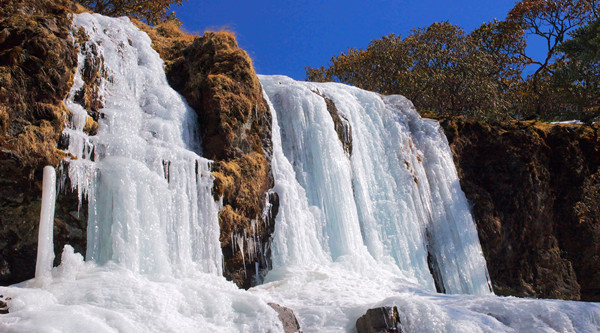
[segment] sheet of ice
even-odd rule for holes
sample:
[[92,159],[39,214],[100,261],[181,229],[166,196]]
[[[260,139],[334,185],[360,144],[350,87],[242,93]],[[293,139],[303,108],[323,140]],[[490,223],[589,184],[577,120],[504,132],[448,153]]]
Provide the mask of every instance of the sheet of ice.
[[[71,94],[66,103],[72,114],[72,120],[65,131],[69,140],[68,152],[74,156],[68,163],[68,177],[82,199],[86,196],[89,203],[87,262],[67,246],[60,266],[48,271],[51,276],[42,288],[34,288],[31,281],[12,287],[0,289],[0,293],[9,304],[10,314],[0,316],[0,332],[281,332],[282,326],[274,310],[258,297],[240,289],[222,277],[222,257],[219,239],[218,206],[211,194],[213,178],[210,172],[210,161],[199,156],[199,147],[196,115],[176,92],[168,86],[160,56],[152,49],[149,37],[135,28],[127,18],[110,18],[99,15],[81,14],[74,16],[74,26],[84,28],[89,37],[80,47],[79,68]],[[86,52],[96,50],[95,61],[103,60],[103,71],[106,75],[100,85],[104,108],[100,110],[98,135],[88,136],[83,130],[88,115],[82,107],[73,101],[73,95],[84,84],[80,74],[83,68]]]
[[[460,188],[448,145],[438,123],[421,119],[410,102],[401,96],[383,97],[377,94],[340,84],[319,84],[294,81],[284,76],[260,76],[261,81],[277,118],[273,129],[275,150],[280,141],[283,155],[276,152],[274,158],[275,185],[294,183],[294,189],[287,190],[284,196],[294,192],[302,199],[294,200],[302,203],[303,216],[313,215],[309,222],[284,216],[277,220],[278,228],[274,235],[274,262],[298,262],[295,253],[304,252],[295,250],[301,240],[293,235],[302,233],[302,247],[311,247],[305,242],[315,237],[324,253],[335,261],[342,256],[353,256],[363,261],[396,266],[402,276],[430,290],[436,290],[430,266],[439,277],[438,285],[447,293],[489,294],[490,290],[486,266],[466,198]],[[352,152],[350,157],[345,153],[335,131],[333,121],[322,95],[332,100],[339,114],[349,123],[352,133]],[[286,172],[278,172],[279,164],[292,165],[295,181],[289,166]],[[281,234],[278,230],[298,230],[294,234]]]
[[569,120],[567,121],[562,121],[552,122],[549,124],[568,124],[583,125],[584,123],[582,121],[578,120]]

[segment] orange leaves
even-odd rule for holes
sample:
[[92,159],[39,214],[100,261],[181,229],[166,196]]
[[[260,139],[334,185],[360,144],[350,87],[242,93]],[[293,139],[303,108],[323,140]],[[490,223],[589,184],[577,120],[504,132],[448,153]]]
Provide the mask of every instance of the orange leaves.
[[151,25],[155,25],[159,23],[171,20],[176,20],[175,13],[170,10],[171,6],[180,6],[183,0],[75,0],[81,4],[93,10],[98,13],[110,16],[120,16],[127,15],[141,20]]
[[338,81],[385,94],[401,94],[412,100],[416,107],[422,112],[433,111],[439,114],[468,114],[497,113],[507,108],[511,103],[506,100],[509,92],[515,85],[511,81],[520,79],[520,74],[523,66],[522,59],[516,55],[524,48],[523,34],[517,29],[509,29],[504,23],[494,22],[484,25],[474,33],[468,34],[461,28],[446,22],[438,22],[425,28],[415,29],[404,39],[392,34],[372,41],[366,50],[351,49],[331,58],[331,66],[317,69],[307,68],[307,80],[324,81]]

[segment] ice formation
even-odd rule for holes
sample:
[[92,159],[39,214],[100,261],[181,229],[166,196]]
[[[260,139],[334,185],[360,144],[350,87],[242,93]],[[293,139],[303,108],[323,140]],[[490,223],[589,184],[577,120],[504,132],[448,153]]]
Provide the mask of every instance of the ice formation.
[[[261,82],[273,113],[273,172],[280,205],[273,236],[273,268],[267,275],[263,284],[250,290],[265,299],[288,306],[295,311],[305,332],[352,332],[357,318],[373,307],[395,304],[400,310],[403,331],[408,332],[585,332],[600,330],[600,306],[596,304],[497,297],[491,295],[488,275],[467,201],[461,189],[446,139],[437,122],[420,118],[409,101],[400,96],[383,96],[340,84],[298,82],[283,76],[260,76]],[[352,134],[352,153],[346,152],[336,133],[324,98],[330,99]],[[432,271],[436,271],[438,288],[443,288],[448,293],[473,295],[445,295],[437,293]]]
[[[438,287],[447,293],[490,294],[490,285],[485,263],[468,203],[460,187],[448,144],[437,122],[420,118],[409,101],[400,96],[384,96],[340,84],[318,84],[297,82],[282,76],[262,77],[261,81],[277,118],[274,141],[277,150],[274,165],[276,187],[297,180],[296,188],[280,191],[283,201],[294,191],[294,202],[302,201],[302,214],[284,211],[278,215],[273,245],[275,263],[314,262],[314,258],[303,258],[311,247],[317,258],[326,257],[332,260],[345,256],[356,256],[384,264],[397,266],[402,275],[427,289],[436,291],[430,268],[438,275]],[[352,154],[345,152],[336,132],[324,98],[332,100],[341,118],[347,122],[352,133]],[[304,235],[312,240],[297,240],[296,234]]]
[[[69,138],[68,152],[76,157],[69,161],[68,175],[73,184],[89,201],[88,242],[86,259],[102,264],[110,260],[120,263],[135,272],[185,275],[188,270],[221,275],[222,254],[220,249],[217,216],[218,208],[210,193],[212,182],[209,161],[199,156],[197,121],[194,111],[187,106],[182,97],[169,87],[163,69],[163,62],[151,47],[149,38],[124,19],[112,19],[94,15],[80,15],[75,17],[74,24],[85,29],[90,38],[80,47],[84,50],[95,50],[103,61],[106,78],[102,82],[104,108],[100,110],[98,134],[90,137],[83,131],[88,115],[72,98],[83,84],[81,74],[77,76],[67,104],[73,116],[73,121],[65,132]],[[82,51],[79,56],[79,74],[83,69],[86,55]]]
[[[486,268],[466,199],[460,189],[448,144],[436,121],[420,119],[409,101],[399,96],[386,97],[344,85],[297,82],[282,76],[260,76],[273,116],[273,145],[272,168],[280,205],[272,241],[272,267],[262,284],[244,292],[223,278],[217,214],[218,208],[211,195],[210,161],[201,157],[195,116],[180,96],[168,87],[159,56],[152,49],[150,39],[124,18],[116,19],[82,13],[74,16],[74,27],[83,27],[90,38],[81,45],[79,72],[85,64],[86,51],[95,50],[104,67],[100,89],[105,107],[100,111],[98,134],[90,137],[83,130],[89,115],[71,98],[66,101],[73,118],[65,132],[69,139],[68,152],[75,157],[69,161],[68,178],[82,199],[87,198],[89,217],[87,262],[68,245],[63,251],[60,266],[52,268],[46,283],[37,286],[33,280],[0,289],[0,299],[8,304],[11,313],[0,315],[0,332],[280,332],[283,327],[267,302],[275,302],[294,309],[304,332],[353,332],[355,321],[369,308],[385,305],[398,306],[404,332],[600,332],[600,304],[592,303],[525,299],[491,296]],[[251,261],[258,257],[259,243],[246,235],[232,236],[232,241]],[[353,139],[351,152],[343,147],[324,98],[332,101],[343,125],[342,137]],[[84,84],[79,74],[75,79],[74,93]],[[437,288],[449,294],[435,293]]]
[[54,218],[56,195],[56,174],[55,169],[51,166],[46,166],[43,170],[43,177],[42,200],[40,216],[40,222],[38,232],[38,244],[35,275],[36,285],[41,286],[47,283],[51,276],[51,271],[53,266],[54,256],[53,234]]
[[[178,332],[215,331],[244,332],[277,331],[281,329],[276,313],[263,301],[222,278],[222,254],[219,241],[218,206],[211,193],[213,179],[210,173],[210,161],[200,156],[196,115],[178,94],[168,86],[161,59],[151,46],[151,38],[133,26],[127,18],[110,18],[99,15],[81,14],[74,17],[74,26],[84,28],[88,38],[80,48],[78,73],[69,98],[66,103],[72,114],[72,120],[65,132],[69,140],[68,153],[74,156],[68,163],[68,177],[82,199],[86,197],[89,203],[87,263],[69,247],[64,248],[61,266],[52,269],[51,279],[42,289],[12,288],[0,295],[11,295],[10,305],[11,313],[0,318],[0,332]],[[83,130],[88,116],[85,110],[73,100],[74,93],[84,84],[80,74],[85,62],[85,50],[96,50],[96,60],[103,59],[105,77],[100,84],[104,108],[100,110],[98,134],[90,137]],[[36,286],[26,281],[21,287]]]

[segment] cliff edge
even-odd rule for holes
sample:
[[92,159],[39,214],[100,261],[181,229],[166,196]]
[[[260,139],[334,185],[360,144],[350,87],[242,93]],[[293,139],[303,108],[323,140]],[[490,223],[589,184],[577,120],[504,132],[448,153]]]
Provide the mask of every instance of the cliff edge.
[[600,217],[598,213],[600,177],[600,149],[599,126],[560,124],[553,125],[539,122],[510,122],[494,125],[471,120],[448,119],[440,121],[452,149],[462,188],[472,205],[480,239],[495,292],[503,295],[595,301],[600,301]]

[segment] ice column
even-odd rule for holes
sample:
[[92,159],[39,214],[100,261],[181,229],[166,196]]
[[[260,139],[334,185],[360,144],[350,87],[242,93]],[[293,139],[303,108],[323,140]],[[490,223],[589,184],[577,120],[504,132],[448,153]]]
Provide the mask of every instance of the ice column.
[[55,169],[51,166],[46,166],[43,170],[43,179],[42,200],[38,238],[38,245],[35,275],[37,284],[42,285],[47,280],[51,278],[51,270],[53,266],[54,255],[53,242],[53,227],[55,206],[56,194],[56,176]]

